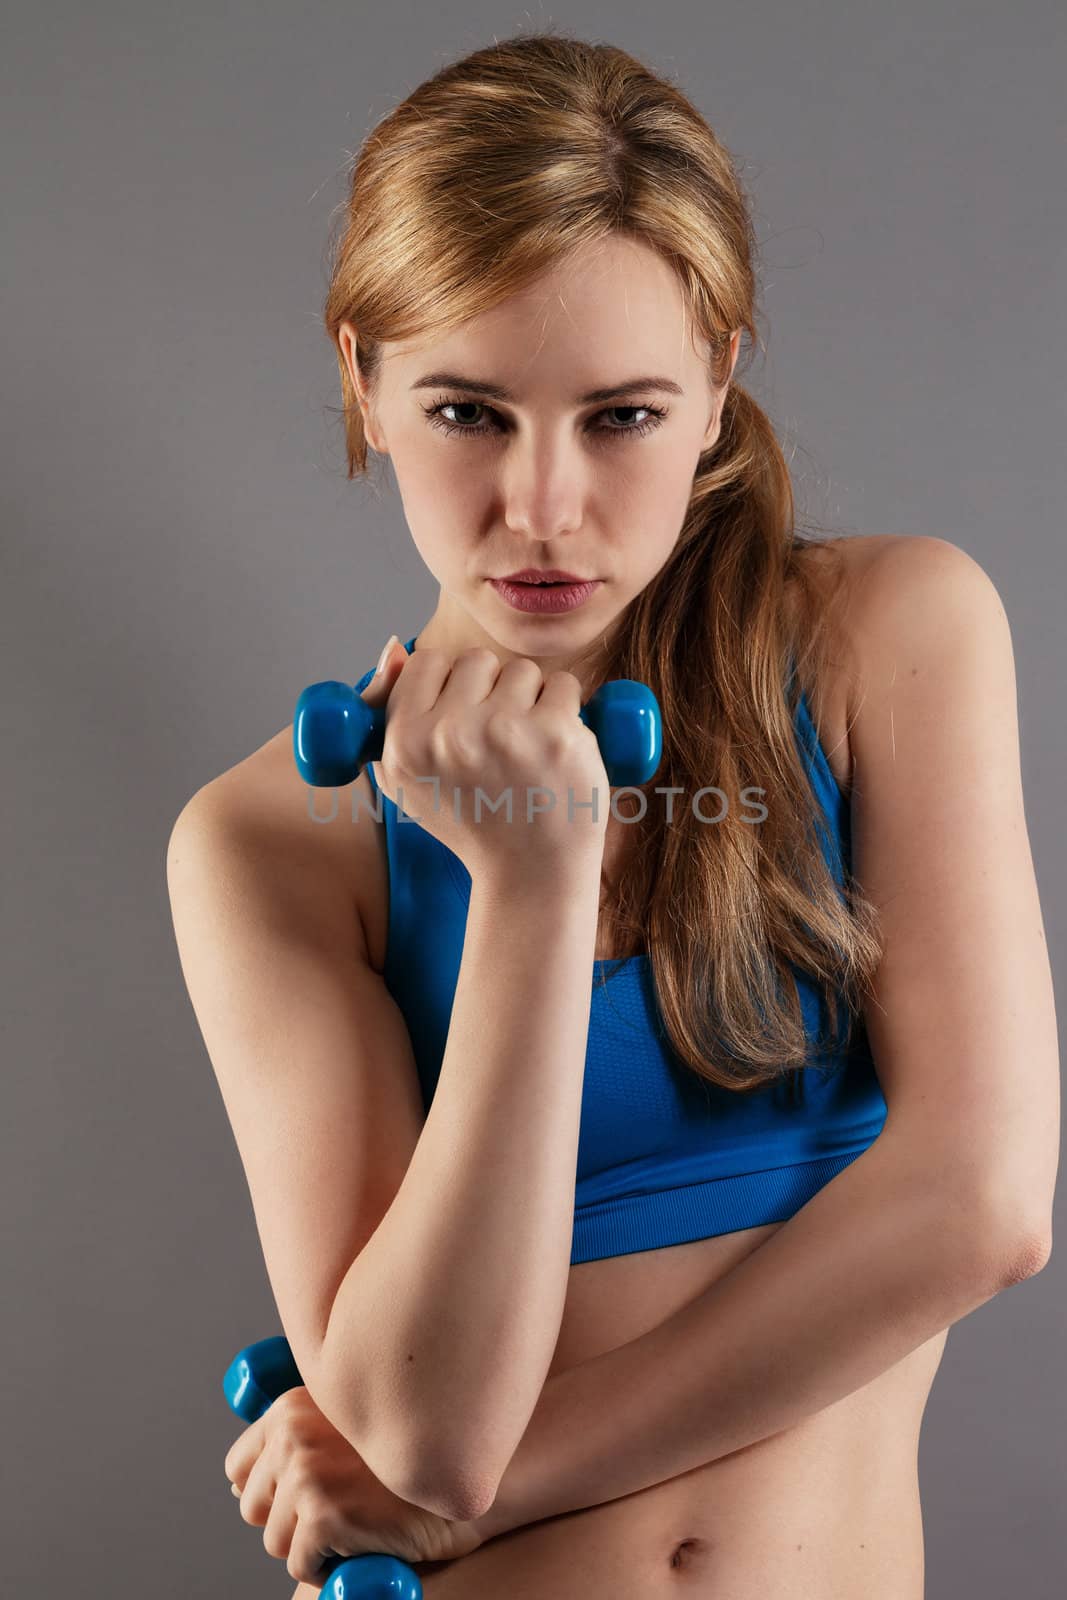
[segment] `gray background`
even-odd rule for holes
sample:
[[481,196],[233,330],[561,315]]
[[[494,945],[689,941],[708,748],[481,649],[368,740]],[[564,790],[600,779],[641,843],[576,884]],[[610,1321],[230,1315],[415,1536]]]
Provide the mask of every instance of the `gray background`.
[[[236,1348],[279,1329],[237,1152],[180,974],[165,887],[165,851],[171,823],[191,793],[289,723],[299,688],[323,676],[355,679],[374,663],[389,631],[410,638],[430,615],[437,589],[411,544],[390,474],[380,495],[344,481],[335,361],[320,322],[330,212],[343,197],[343,164],[377,119],[441,63],[493,39],[550,25],[619,44],[678,80],[744,165],[763,253],[766,355],[745,376],[780,430],[805,511],[847,533],[935,534],[969,550],[998,585],[1014,631],[1028,819],[1054,970],[1064,961],[1064,464],[1064,21],[1057,5],[776,3],[577,5],[553,11],[485,4],[438,5],[97,3],[8,8],[0,86],[3,253],[3,548],[5,940],[4,1248],[3,1591],[58,1595],[81,1577],[94,1595],[153,1594],[285,1599],[294,1583],[240,1519],[221,1465],[241,1426],[225,1406],[219,1379]],[[1055,1531],[1065,1483],[1063,1355],[1066,1261],[1061,1252],[1045,1271],[954,1326],[929,1405],[920,1455],[930,1597],[1050,1597],[1063,1591],[1067,1562]]]

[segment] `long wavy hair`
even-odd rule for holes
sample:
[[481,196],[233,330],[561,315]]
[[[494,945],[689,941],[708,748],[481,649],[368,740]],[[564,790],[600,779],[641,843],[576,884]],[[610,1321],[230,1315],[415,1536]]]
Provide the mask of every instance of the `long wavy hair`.
[[[814,1063],[795,979],[802,972],[818,989],[829,1027],[815,1039],[816,1060],[850,1046],[882,952],[875,908],[861,893],[827,832],[832,870],[818,838],[822,815],[794,735],[798,693],[818,679],[834,645],[828,622],[842,574],[838,561],[815,560],[836,541],[799,533],[788,466],[766,414],[734,377],[726,393],[719,438],[699,459],[683,524],[670,559],[599,642],[597,682],[624,676],[649,684],[663,709],[663,762],[648,789],[670,785],[688,799],[713,780],[729,800],[721,820],[710,826],[685,803],[668,810],[642,793],[614,796],[629,845],[603,911],[619,945],[647,949],[661,1023],[677,1055],[695,1074],[724,1089],[749,1094]],[[353,159],[331,254],[324,320],[339,362],[349,479],[367,474],[368,447],[360,408],[338,337],[345,320],[355,327],[358,365],[372,395],[383,342],[438,337],[523,289],[579,247],[622,234],[660,253],[676,272],[690,317],[709,345],[709,375],[719,388],[729,374],[730,330],[741,329],[756,344],[756,240],[745,193],[730,154],[684,94],[622,49],[550,32],[504,39],[442,67],[377,124]],[[756,824],[734,801],[746,787],[759,792],[767,816]]]

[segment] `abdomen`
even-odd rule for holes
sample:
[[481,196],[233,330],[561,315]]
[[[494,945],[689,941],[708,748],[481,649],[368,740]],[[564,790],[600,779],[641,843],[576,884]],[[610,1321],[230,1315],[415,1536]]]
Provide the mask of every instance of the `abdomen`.
[[[862,1594],[865,1600],[922,1600],[924,1560],[917,1464],[919,1435],[926,1400],[947,1340],[947,1330],[861,1389],[781,1432],[682,1475],[612,1502],[568,1513],[513,1530],[459,1560],[420,1569],[426,1600],[477,1600],[507,1595],[509,1600],[576,1600],[653,1600],[685,1593],[723,1600],[835,1600],[842,1594]],[[567,1304],[550,1375],[642,1335],[725,1275],[783,1225],[772,1224],[704,1241],[572,1266]]]

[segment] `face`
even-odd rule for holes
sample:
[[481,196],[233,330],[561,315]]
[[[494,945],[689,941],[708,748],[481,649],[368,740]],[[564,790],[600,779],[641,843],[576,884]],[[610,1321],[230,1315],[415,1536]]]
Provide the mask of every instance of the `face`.
[[[712,386],[706,341],[696,340],[675,275],[659,255],[637,241],[613,238],[580,253],[525,291],[431,344],[386,344],[377,384],[369,393],[355,364],[355,329],[342,323],[339,340],[358,394],[370,447],[391,457],[412,540],[441,588],[437,609],[418,635],[419,648],[444,647],[452,656],[473,645],[488,645],[502,661],[529,656],[546,672],[561,668],[581,673],[582,658],[667,562],[680,534],[699,457],[717,439],[727,384]],[[578,608],[555,614],[515,610],[489,582],[527,567],[561,569],[600,583]],[[421,383],[434,373],[453,373],[466,381]],[[740,330],[731,339],[729,376],[737,359]],[[589,402],[591,390],[619,390],[618,394]],[[652,377],[676,386],[668,390],[635,379]],[[488,384],[507,391],[508,399],[489,395]]]

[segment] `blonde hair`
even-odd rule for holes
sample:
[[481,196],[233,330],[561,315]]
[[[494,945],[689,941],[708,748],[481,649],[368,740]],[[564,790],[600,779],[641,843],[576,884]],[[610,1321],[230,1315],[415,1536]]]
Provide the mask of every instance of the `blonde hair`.
[[[837,563],[814,560],[834,542],[798,534],[789,470],[768,417],[739,383],[730,380],[717,441],[699,460],[687,510],[673,554],[601,642],[597,681],[626,676],[650,685],[664,713],[663,760],[648,790],[671,785],[685,797],[671,822],[652,792],[645,817],[626,826],[630,848],[604,914],[624,941],[640,940],[648,951],[661,1018],[673,1048],[693,1072],[721,1088],[750,1093],[813,1063],[794,976],[799,970],[818,986],[834,1031],[817,1039],[817,1051],[848,1047],[881,955],[876,913],[846,871],[839,887],[818,843],[821,811],[793,735],[797,697],[828,660],[830,605],[842,576]],[[711,379],[720,387],[729,374],[730,330],[741,329],[757,343],[754,233],[748,203],[729,153],[684,94],[619,47],[543,32],[496,42],[441,68],[377,124],[352,162],[341,230],[332,248],[324,321],[339,358],[349,478],[366,475],[368,447],[361,412],[338,337],[342,322],[355,326],[359,370],[373,395],[383,342],[437,337],[520,291],[579,248],[618,234],[656,250],[675,270],[694,328],[709,342]],[[732,798],[751,785],[774,797],[764,822],[744,821],[732,801],[714,827],[693,814],[687,800],[710,780]]]

